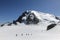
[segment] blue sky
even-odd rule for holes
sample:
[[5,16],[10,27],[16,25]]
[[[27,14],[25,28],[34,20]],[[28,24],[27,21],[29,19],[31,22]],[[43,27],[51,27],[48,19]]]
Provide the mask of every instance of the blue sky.
[[57,16],[60,16],[60,0],[0,0],[0,23],[5,22],[16,20],[22,13],[23,11],[28,10],[34,10],[44,12],[51,13]]

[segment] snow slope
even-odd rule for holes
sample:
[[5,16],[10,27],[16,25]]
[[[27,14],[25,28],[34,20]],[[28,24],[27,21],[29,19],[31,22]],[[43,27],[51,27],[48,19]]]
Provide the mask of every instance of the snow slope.
[[45,31],[39,29],[41,28],[39,24],[38,26],[36,25],[30,25],[20,24],[17,26],[14,25],[10,26],[5,26],[0,28],[0,40],[60,40],[60,26],[59,28],[60,25],[56,26],[56,28],[52,29],[48,31],[43,30]]
[[[35,16],[39,19],[39,23],[37,24],[28,24],[30,25],[23,23],[25,22],[22,23],[17,22],[16,21],[17,25],[13,24],[9,26],[7,25],[9,24],[3,25],[5,26],[0,27],[0,40],[60,40],[60,24],[59,22],[58,24],[59,20],[55,19],[55,16],[50,14],[46,14],[45,12],[45,14],[41,12],[33,11],[26,11],[30,13],[26,16],[23,17],[26,17],[22,19],[25,19],[26,22],[27,17],[32,13],[34,13]],[[49,30],[46,30],[48,25],[52,24],[53,23],[53,20],[55,24],[57,24],[55,27]],[[50,22],[51,20],[52,22]],[[41,20],[41,21],[40,22],[40,20]]]

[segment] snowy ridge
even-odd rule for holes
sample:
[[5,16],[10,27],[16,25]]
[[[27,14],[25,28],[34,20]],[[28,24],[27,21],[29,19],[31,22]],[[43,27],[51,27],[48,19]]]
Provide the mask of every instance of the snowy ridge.
[[53,21],[57,21],[59,20],[55,19],[55,16],[51,14],[48,14],[40,12],[35,11],[31,11],[32,14],[33,12],[36,16],[37,17],[41,20],[47,19],[48,20]]

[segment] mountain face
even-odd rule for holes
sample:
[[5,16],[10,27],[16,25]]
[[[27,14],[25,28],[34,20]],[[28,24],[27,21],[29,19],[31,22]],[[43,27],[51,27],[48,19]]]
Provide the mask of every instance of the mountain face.
[[36,24],[40,21],[39,20],[34,13],[28,12],[27,11],[23,13],[16,21],[22,23],[22,22],[26,24]]
[[59,18],[53,15],[40,12],[36,11],[26,11],[23,13],[22,14],[16,21],[21,23],[32,24],[37,24],[41,21],[44,22],[42,21],[47,21],[51,22],[58,23],[59,19]]
[[[47,13],[40,12],[32,10],[28,10],[24,12],[23,12],[21,16],[19,16],[19,18],[11,23],[8,23],[7,26],[11,26],[12,24],[17,25],[18,25],[17,22],[21,23],[19,24],[24,23],[26,25],[39,25],[37,24],[41,25],[46,26],[47,29],[45,30],[48,30],[54,27],[59,23],[60,19],[60,18],[51,14]],[[6,24],[2,24],[1,27],[5,25]]]

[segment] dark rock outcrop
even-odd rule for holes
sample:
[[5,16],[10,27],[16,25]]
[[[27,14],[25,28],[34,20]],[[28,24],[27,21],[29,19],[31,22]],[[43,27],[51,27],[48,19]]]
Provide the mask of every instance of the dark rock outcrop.
[[58,20],[60,20],[60,18],[56,16],[54,17]]
[[11,26],[12,24],[13,23],[9,23],[8,26]]
[[49,30],[56,26],[58,24],[50,24],[49,26],[48,24],[47,30]]
[[13,21],[13,24],[17,25],[16,21]]
[[37,19],[36,16],[32,13],[31,13],[26,20],[26,24],[37,24],[39,21],[38,17]]
[[21,19],[29,13],[25,12],[27,11],[23,12],[21,16],[19,16],[19,18],[15,21],[18,22],[22,23],[23,20]]
[[1,27],[2,27],[6,24],[2,24]]

